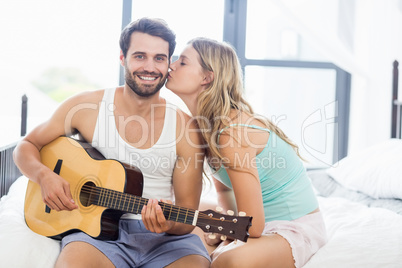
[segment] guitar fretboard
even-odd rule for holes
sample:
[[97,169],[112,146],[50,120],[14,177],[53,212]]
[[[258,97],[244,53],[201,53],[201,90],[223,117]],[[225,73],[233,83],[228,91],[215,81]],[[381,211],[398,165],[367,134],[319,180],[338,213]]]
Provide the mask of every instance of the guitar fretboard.
[[[136,214],[140,214],[143,207],[145,205],[148,203],[148,199],[124,193],[100,187],[87,186],[91,188],[90,193],[90,202],[95,205],[101,206],[125,212]],[[159,202],[159,204],[161,207],[164,215],[167,220],[169,220],[186,224],[195,225],[194,220],[195,216],[197,212],[195,210],[181,207],[173,205],[167,203]]]

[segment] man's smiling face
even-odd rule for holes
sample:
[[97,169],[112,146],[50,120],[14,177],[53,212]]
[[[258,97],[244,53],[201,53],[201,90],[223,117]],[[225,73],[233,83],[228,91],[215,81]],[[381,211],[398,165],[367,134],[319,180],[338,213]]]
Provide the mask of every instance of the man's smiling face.
[[168,73],[169,59],[168,55],[169,51],[169,46],[168,42],[159,37],[152,36],[141,32],[134,32],[131,36],[130,46],[127,52],[126,58],[121,56],[121,60],[123,61],[125,69],[125,76],[126,84],[138,95],[142,97],[152,96],[160,90],[164,84]]

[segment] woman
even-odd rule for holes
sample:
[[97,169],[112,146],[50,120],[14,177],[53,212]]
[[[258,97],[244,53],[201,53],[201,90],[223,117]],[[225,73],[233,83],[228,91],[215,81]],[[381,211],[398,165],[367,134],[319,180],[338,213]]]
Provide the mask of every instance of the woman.
[[[243,98],[242,72],[236,53],[230,45],[205,38],[197,38],[190,41],[178,60],[171,65],[166,87],[181,97],[197,121],[206,144],[207,163],[211,167],[220,206],[227,210],[242,211],[253,217],[252,225],[249,230],[250,237],[247,243],[224,241],[212,253],[212,267],[302,267],[316,251],[325,244],[326,239],[325,228],[311,184],[299,155],[297,146],[289,140],[283,132],[268,120],[254,114],[252,108]],[[206,236],[206,244],[211,245],[218,245],[219,238],[213,239]]]

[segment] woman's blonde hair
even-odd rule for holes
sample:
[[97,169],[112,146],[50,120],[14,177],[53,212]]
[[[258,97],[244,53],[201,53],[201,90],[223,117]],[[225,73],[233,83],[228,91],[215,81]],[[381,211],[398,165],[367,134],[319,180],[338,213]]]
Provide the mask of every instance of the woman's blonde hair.
[[[241,66],[235,50],[230,44],[202,37],[203,38],[196,38],[188,42],[196,50],[199,55],[200,63],[204,71],[209,72],[213,72],[214,78],[206,90],[202,91],[198,97],[197,112],[197,122],[204,138],[208,145],[207,157],[222,160],[222,156],[219,151],[218,145],[218,140],[219,131],[230,124],[231,118],[230,119],[231,108],[247,114],[251,116],[255,116],[254,112],[251,106],[243,97],[243,78]],[[298,147],[286,136],[282,130],[266,118],[259,117],[258,120],[262,122],[267,128],[276,133],[279,137],[292,146],[299,156]]]

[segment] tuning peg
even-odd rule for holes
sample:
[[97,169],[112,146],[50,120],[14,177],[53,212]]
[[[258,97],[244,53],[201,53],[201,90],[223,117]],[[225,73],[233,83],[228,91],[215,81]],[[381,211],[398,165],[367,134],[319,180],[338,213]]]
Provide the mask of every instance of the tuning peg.
[[222,212],[223,210],[223,208],[218,206],[217,208],[216,206],[216,211],[218,212]]
[[227,236],[225,235],[221,235],[220,239],[223,241],[225,241],[227,238]]
[[240,213],[239,211],[239,216],[246,216],[246,213],[242,211]]
[[234,215],[234,211],[230,210],[228,210],[227,213],[228,215],[233,216]]
[[211,233],[207,236],[211,239],[215,239],[216,237],[217,236],[213,233]]

